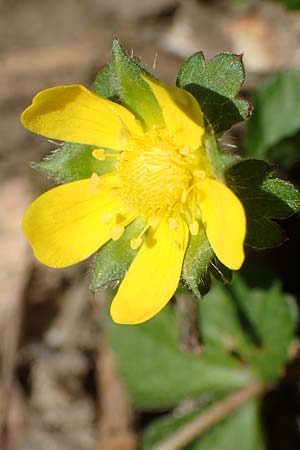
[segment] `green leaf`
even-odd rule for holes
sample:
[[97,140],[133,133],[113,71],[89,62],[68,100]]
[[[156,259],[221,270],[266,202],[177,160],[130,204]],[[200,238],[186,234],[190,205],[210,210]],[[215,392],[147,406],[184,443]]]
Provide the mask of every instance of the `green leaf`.
[[125,231],[121,238],[116,241],[111,240],[102,247],[96,254],[94,260],[92,271],[93,274],[91,287],[94,292],[104,285],[113,281],[118,281],[122,279],[128,270],[131,263],[136,255],[138,250],[133,250],[130,245],[130,239],[137,237],[143,226],[142,220],[137,219],[126,227]]
[[207,284],[208,270],[210,262],[214,255],[213,251],[207,239],[205,229],[201,228],[197,236],[190,235],[189,243],[186,252],[183,265],[182,273],[182,277],[184,284],[196,297],[200,298],[203,293],[208,290],[205,288]]
[[259,219],[249,219],[247,222],[247,233],[245,241],[246,244],[254,248],[261,249],[267,249],[271,248],[276,247],[282,244],[288,239],[284,231],[278,224],[271,220],[267,218],[261,218]]
[[235,98],[244,82],[245,77],[243,64],[240,56],[227,53],[222,53],[214,57],[207,63],[205,63],[204,55],[200,52],[195,54],[185,61],[179,72],[177,79],[177,85],[189,91],[196,97],[208,122],[216,133],[221,133],[235,124],[244,120],[250,115],[252,110],[249,103]]
[[270,147],[283,139],[296,133],[300,128],[300,72],[292,71],[285,71],[275,75],[265,84],[254,91],[253,98],[253,102],[255,107],[253,115],[247,124],[246,136],[244,145],[249,156],[257,158],[263,158],[267,157],[267,152]]
[[285,234],[281,229],[279,225],[269,219],[281,219],[289,217],[300,209],[300,193],[292,184],[287,181],[274,177],[273,169],[270,165],[263,161],[257,160],[247,160],[236,164],[228,169],[226,173],[226,179],[229,186],[236,194],[244,205],[247,217],[247,232],[246,243],[257,248],[268,248],[280,245],[286,238]]
[[161,109],[151,89],[146,82],[142,79],[141,74],[147,74],[143,67],[138,63],[136,59],[131,59],[127,54],[120,44],[118,40],[114,40],[112,48],[111,81],[113,87],[113,91],[118,93],[118,97],[123,105],[139,118],[147,129],[151,129],[155,125],[164,124],[164,121]]
[[102,175],[111,171],[114,170],[115,160],[114,158],[107,158],[103,161],[98,160],[92,156],[92,152],[96,147],[92,146],[72,143],[66,143],[41,162],[32,163],[32,167],[37,170],[45,173],[49,176],[53,178],[58,182],[63,183],[89,178],[94,173]]
[[254,288],[246,283],[241,277],[236,276],[231,287],[233,296],[238,306],[241,315],[246,317],[255,333],[260,339],[262,344],[255,349],[250,347],[241,348],[243,356],[246,359],[254,366],[258,368],[264,380],[268,382],[275,380],[279,377],[282,369],[288,360],[288,350],[293,340],[296,326],[298,320],[297,311],[294,301],[290,296],[283,293],[278,282],[274,282],[269,289],[264,289]]
[[175,315],[171,307],[167,307],[153,319],[143,324],[134,326],[120,326],[107,321],[107,329],[111,345],[117,356],[120,373],[134,402],[139,406],[145,408],[163,408],[175,405],[181,400],[209,392],[217,394],[223,394],[242,387],[248,384],[252,378],[251,372],[244,368],[230,356],[225,354],[219,355],[211,354],[197,355],[183,352],[178,349],[179,330]]
[[272,0],[275,1],[282,3],[287,9],[292,10],[299,10],[300,8],[300,0]]
[[[225,419],[214,426],[193,442],[185,447],[184,450],[231,450],[237,448],[240,450],[264,450],[263,438],[259,419],[258,402],[253,400],[226,417]],[[183,426],[187,424],[203,411],[204,413],[206,408],[201,408],[191,414],[167,416],[158,420],[148,427],[143,437],[141,450],[151,450],[164,441],[168,437],[170,437]]]
[[291,297],[283,293],[278,283],[274,282],[265,288],[254,287],[253,283],[249,284],[236,274],[230,287],[219,285],[214,286],[199,306],[199,319],[203,340],[208,351],[221,350],[238,354],[245,361],[257,370],[264,381],[268,382],[276,380],[280,375],[281,371],[288,359],[288,350],[293,339],[297,320],[297,314],[295,314],[295,305]]
[[297,188],[291,183],[282,179],[278,178],[269,177],[263,181],[262,187],[263,191],[272,195],[273,197],[273,203],[268,205],[269,214],[272,214],[271,217],[280,219],[289,217],[300,210],[300,194]]

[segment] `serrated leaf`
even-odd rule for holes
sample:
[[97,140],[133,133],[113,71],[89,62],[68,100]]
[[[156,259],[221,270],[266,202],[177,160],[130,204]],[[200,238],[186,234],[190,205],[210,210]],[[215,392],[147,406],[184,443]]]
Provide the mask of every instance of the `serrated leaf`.
[[142,220],[137,219],[126,227],[124,234],[116,242],[111,240],[102,247],[96,254],[94,260],[92,271],[93,274],[91,287],[94,292],[106,284],[115,281],[121,280],[125,275],[138,250],[133,250],[130,245],[130,239],[137,237],[143,226]]
[[182,278],[185,285],[196,297],[200,298],[206,290],[205,287],[207,284],[208,270],[210,262],[214,255],[213,251],[207,239],[205,231],[202,227],[197,236],[190,236],[189,243],[186,252],[183,265],[182,274]]
[[285,234],[281,229],[279,225],[269,219],[281,219],[286,218],[298,211],[300,207],[300,193],[291,183],[274,177],[272,166],[263,161],[257,160],[247,160],[236,164],[228,169],[226,173],[226,179],[229,186],[236,194],[244,205],[247,217],[247,230],[246,243],[257,248],[270,248],[281,244],[286,238]]
[[115,158],[107,158],[103,161],[98,160],[92,156],[92,152],[96,147],[88,145],[72,143],[66,143],[43,160],[44,161],[32,163],[32,167],[37,170],[45,173],[49,176],[53,178],[58,182],[65,183],[77,180],[89,178],[94,173],[101,175],[110,172],[114,170],[115,162]]
[[146,82],[142,79],[141,74],[146,72],[142,66],[136,60],[130,58],[120,44],[118,40],[114,40],[112,48],[111,80],[113,91],[118,93],[118,97],[123,105],[136,115],[144,125],[146,129],[151,129],[155,125],[164,124],[164,121],[161,109],[152,91]]
[[188,397],[196,396],[209,392],[220,394],[240,388],[248,384],[252,378],[251,371],[241,367],[233,358],[226,354],[218,355],[211,354],[197,355],[183,352],[178,349],[179,330],[177,321],[172,308],[167,307],[153,319],[143,324],[134,326],[120,326],[108,321],[107,326],[109,338],[113,349],[116,354],[120,373],[134,402],[139,406],[145,408],[163,408],[176,405],[178,401]]
[[[185,447],[184,450],[230,450],[237,448],[240,450],[264,450],[263,438],[260,424],[258,407],[259,405],[257,401],[253,400],[243,406],[233,413],[227,416],[225,419],[214,426],[193,442]],[[179,416],[168,416],[158,420],[148,427],[143,437],[141,450],[152,450],[175,432],[188,423],[202,412],[206,412],[204,407],[192,413]]]
[[215,285],[199,305],[199,313],[200,327],[205,345],[211,350],[219,348],[223,350],[233,351],[259,372],[261,377],[267,382],[273,381],[277,379],[288,358],[288,350],[294,336],[297,318],[293,301],[290,297],[282,292],[278,283],[274,282],[269,286],[263,289],[246,283],[241,276],[235,274],[233,282],[230,287]]
[[270,206],[270,215],[272,212],[272,218],[276,218],[280,219],[287,218],[299,211],[300,207],[300,193],[298,189],[291,183],[285,180],[278,178],[269,177],[263,181],[262,189],[267,193],[269,193],[276,198],[276,203]]
[[296,131],[300,129],[300,72],[292,71],[285,71],[275,75],[265,84],[255,90],[253,96],[254,112],[251,118],[247,123],[246,136],[244,144],[248,155],[257,158],[267,158],[267,153],[269,148],[286,137],[293,135]]
[[247,222],[247,233],[245,243],[250,246],[257,249],[268,249],[276,247],[284,243],[288,239],[283,229],[275,222],[267,218],[262,218],[258,219],[249,219]]
[[247,347],[243,350],[243,355],[250,363],[258,368],[264,380],[267,382],[273,381],[279,377],[282,369],[288,360],[288,353],[289,347],[294,337],[295,330],[298,319],[293,299],[290,296],[283,293],[278,282],[274,282],[269,289],[262,289],[250,287],[247,284],[241,277],[236,277],[231,287],[232,292],[241,312],[246,316],[257,335],[261,339],[262,345],[255,350]]
[[235,98],[244,82],[245,77],[243,64],[239,56],[227,53],[222,53],[215,56],[206,64],[203,53],[196,53],[189,58],[183,65],[180,70],[177,79],[177,85],[189,91],[196,97],[207,120],[216,133],[221,133],[235,124],[246,119],[252,111],[249,103]]

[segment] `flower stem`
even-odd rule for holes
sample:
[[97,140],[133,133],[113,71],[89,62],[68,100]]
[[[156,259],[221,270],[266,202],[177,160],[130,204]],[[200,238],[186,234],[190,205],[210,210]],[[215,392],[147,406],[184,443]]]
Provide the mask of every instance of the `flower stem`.
[[192,296],[185,294],[177,294],[176,297],[177,306],[177,310],[180,327],[180,331],[179,346],[181,350],[194,353],[201,353],[201,347],[199,331],[198,311],[198,307],[197,302]]

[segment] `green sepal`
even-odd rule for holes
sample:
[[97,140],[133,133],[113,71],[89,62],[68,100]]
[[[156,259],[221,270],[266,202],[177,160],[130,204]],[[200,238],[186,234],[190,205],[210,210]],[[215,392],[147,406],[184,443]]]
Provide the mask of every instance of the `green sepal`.
[[246,243],[251,246],[258,248],[269,248],[279,245],[286,240],[286,236],[278,224],[270,219],[285,219],[300,210],[300,193],[290,182],[274,177],[274,168],[266,162],[258,160],[247,160],[236,164],[228,169],[226,173],[226,179],[227,183],[232,190],[240,199],[245,209],[247,218],[247,230]]
[[219,281],[225,284],[230,284],[232,280],[232,270],[229,269],[221,263],[216,256],[211,260],[210,265],[210,273]]
[[190,235],[189,241],[184,259],[182,273],[182,278],[184,285],[190,291],[198,298],[207,293],[210,287],[210,279],[208,271],[211,259],[214,257],[214,253],[207,239],[204,228],[201,227],[197,236]]
[[251,104],[243,100],[239,100],[235,98],[244,82],[245,78],[244,68],[241,56],[228,53],[220,53],[206,63],[203,53],[200,52],[193,55],[184,62],[178,74],[177,81],[178,86],[191,92],[198,101],[205,117],[208,123],[213,129],[215,133],[220,134],[235,124],[248,118],[252,112],[252,108]]
[[50,177],[54,178],[58,183],[64,183],[89,178],[94,173],[101,175],[105,174],[114,170],[115,162],[115,158],[107,158],[103,161],[98,160],[92,156],[92,151],[97,147],[88,145],[72,143],[65,143],[42,161],[32,163],[32,168],[45,173]]
[[138,251],[131,248],[130,243],[130,238],[136,238],[142,229],[144,224],[140,219],[137,219],[126,227],[123,235],[116,241],[111,240],[104,245],[95,255],[92,270],[92,277],[91,290],[96,291],[108,283],[119,281],[124,277],[130,266]]
[[237,160],[237,156],[231,152],[226,151],[220,147],[219,143],[216,137],[213,133],[206,133],[203,138],[203,146],[208,164],[205,168],[206,173],[211,173],[213,177],[219,181],[224,182],[225,176],[225,172],[227,169],[235,164]]
[[148,84],[142,79],[141,75],[145,74],[151,77],[146,71],[140,61],[135,58],[130,58],[120,44],[118,40],[114,40],[112,47],[112,61],[110,65],[110,72],[111,88],[112,92],[116,93],[121,104],[125,106],[129,110],[140,120],[146,129],[151,129],[155,125],[164,125],[164,120],[160,106],[156,98]]
[[111,65],[112,64],[107,64],[102,67],[102,68],[98,73],[95,80],[93,84],[93,88],[94,92],[101,96],[109,99],[114,101],[118,101],[118,93],[114,88],[112,83],[113,71]]

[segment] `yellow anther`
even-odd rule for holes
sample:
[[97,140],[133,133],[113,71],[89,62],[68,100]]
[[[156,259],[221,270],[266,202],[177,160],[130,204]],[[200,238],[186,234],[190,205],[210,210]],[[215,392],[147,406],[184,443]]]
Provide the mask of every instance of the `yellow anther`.
[[184,156],[188,156],[190,153],[190,148],[189,144],[187,144],[179,150],[179,153]]
[[136,237],[138,238],[132,238],[130,241],[130,245],[133,250],[135,250],[140,247],[140,244],[141,246],[143,240],[142,239],[141,237]]
[[102,183],[99,177],[96,173],[93,173],[90,179],[89,191],[90,195],[96,195],[98,192],[98,188]]
[[181,247],[181,243],[179,241],[175,240],[173,242],[174,247],[179,251],[180,251]]
[[132,136],[128,129],[126,128],[120,118],[121,126],[121,127],[118,138],[120,144],[122,145],[128,141],[128,140],[132,139]]
[[194,172],[194,176],[200,179],[205,179],[206,176],[205,171],[201,170],[197,170]]
[[116,241],[123,235],[125,228],[124,230],[124,226],[120,226],[122,225],[118,226],[115,226],[111,228],[110,232],[111,234],[111,238],[115,241]]
[[110,196],[115,197],[117,196],[120,191],[120,188],[119,187],[116,187],[112,188],[109,192]]
[[150,221],[148,221],[150,226],[155,229],[159,225],[160,221],[161,220],[157,217],[153,217],[148,220]]
[[110,213],[103,213],[101,217],[101,222],[104,224],[108,224],[112,219],[113,215]]
[[187,200],[188,192],[189,191],[185,189],[182,191],[181,198],[182,203],[185,203]]
[[195,236],[199,233],[199,225],[198,221],[194,220],[189,226],[190,233]]
[[98,148],[100,149],[97,149],[93,150],[92,155],[97,159],[101,161],[105,160],[106,157],[104,149]]
[[171,231],[178,229],[179,225],[177,219],[171,217],[168,219],[168,223],[170,230],[173,230]]

